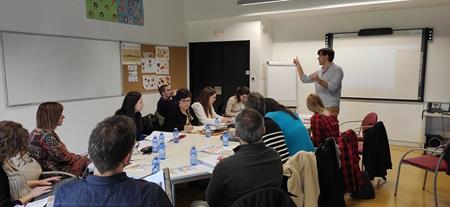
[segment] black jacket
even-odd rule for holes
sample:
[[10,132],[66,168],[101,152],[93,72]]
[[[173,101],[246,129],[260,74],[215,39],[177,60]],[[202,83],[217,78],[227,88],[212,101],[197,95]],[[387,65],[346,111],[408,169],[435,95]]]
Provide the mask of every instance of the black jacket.
[[374,177],[382,177],[384,180],[387,173],[387,169],[392,169],[392,165],[390,153],[390,149],[388,140],[388,136],[383,122],[377,122],[374,126],[370,128],[365,130],[364,136],[363,155],[363,164],[366,170],[369,174],[372,181]]
[[296,207],[295,203],[291,200],[288,194],[282,190],[278,188],[261,188],[263,189],[256,190],[245,195],[241,197],[233,203],[231,207],[247,207],[251,206],[266,207],[275,207],[273,206],[282,207]]
[[217,164],[210,179],[206,192],[206,200],[211,207],[226,207],[231,206],[232,203],[242,196],[252,191],[266,187],[281,188],[282,180],[282,165],[278,153],[271,148],[267,147],[262,143],[241,145],[235,148],[235,154],[224,159],[224,160]]
[[336,144],[334,138],[327,138],[316,151],[316,155],[320,192],[318,203],[318,207],[345,207],[344,192],[344,184],[342,172],[339,166]]
[[[184,127],[186,123],[187,116],[181,112],[178,105],[176,104],[172,104],[171,108],[165,119],[163,126],[161,128],[162,131],[166,131],[170,132],[174,130],[174,128],[176,128],[180,131],[184,130]],[[191,107],[189,108],[190,122],[193,126],[198,126],[201,124],[200,123],[197,117],[193,111]]]
[[157,104],[157,112],[164,117],[166,117],[170,112],[171,108],[173,104],[173,101],[170,99],[166,99],[160,98]]

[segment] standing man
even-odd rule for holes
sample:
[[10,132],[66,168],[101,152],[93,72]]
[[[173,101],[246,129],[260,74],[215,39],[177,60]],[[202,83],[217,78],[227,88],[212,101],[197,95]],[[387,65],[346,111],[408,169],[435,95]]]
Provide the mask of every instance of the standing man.
[[340,106],[340,100],[342,85],[342,80],[344,75],[343,71],[341,67],[333,63],[335,53],[332,49],[328,48],[323,48],[318,51],[318,62],[323,67],[307,77],[304,72],[302,67],[297,56],[293,61],[297,68],[300,78],[303,83],[315,83],[315,92],[321,99],[324,104],[325,108],[331,113],[337,115],[339,114]]

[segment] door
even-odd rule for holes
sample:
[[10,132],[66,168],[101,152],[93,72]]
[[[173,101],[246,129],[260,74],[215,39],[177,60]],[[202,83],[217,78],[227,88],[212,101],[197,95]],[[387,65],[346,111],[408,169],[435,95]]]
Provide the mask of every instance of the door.
[[202,89],[209,86],[215,88],[218,92],[216,101],[214,104],[215,111],[219,114],[223,114],[228,98],[234,95],[235,89],[240,86],[245,86],[249,87],[249,75],[250,41],[233,41],[229,42],[215,42],[193,43],[189,43],[190,77],[190,88],[193,94],[194,101],[196,99]]

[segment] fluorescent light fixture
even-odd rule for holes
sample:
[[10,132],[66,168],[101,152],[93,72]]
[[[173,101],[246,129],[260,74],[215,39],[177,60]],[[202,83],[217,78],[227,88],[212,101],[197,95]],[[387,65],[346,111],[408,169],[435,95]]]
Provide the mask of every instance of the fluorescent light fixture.
[[348,7],[363,6],[374,5],[390,3],[404,2],[411,1],[409,0],[378,0],[374,1],[361,2],[347,3],[337,4],[322,6],[314,7],[299,9],[286,10],[278,11],[265,12],[253,13],[242,15],[243,16],[254,16],[269,15],[276,14],[289,13],[300,12],[313,11],[329,9],[342,8]]
[[237,4],[241,6],[252,5],[265,4],[269,3],[273,3],[289,1],[291,0],[238,0],[237,3]]

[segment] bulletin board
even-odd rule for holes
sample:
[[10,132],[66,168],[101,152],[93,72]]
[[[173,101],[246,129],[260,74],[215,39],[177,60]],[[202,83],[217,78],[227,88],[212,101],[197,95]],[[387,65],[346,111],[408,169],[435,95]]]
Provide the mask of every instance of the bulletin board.
[[143,93],[153,93],[157,92],[160,85],[166,84],[175,89],[187,87],[187,47],[171,47],[146,44],[123,43],[121,44],[122,64],[122,86],[124,94],[131,91],[135,91]]

